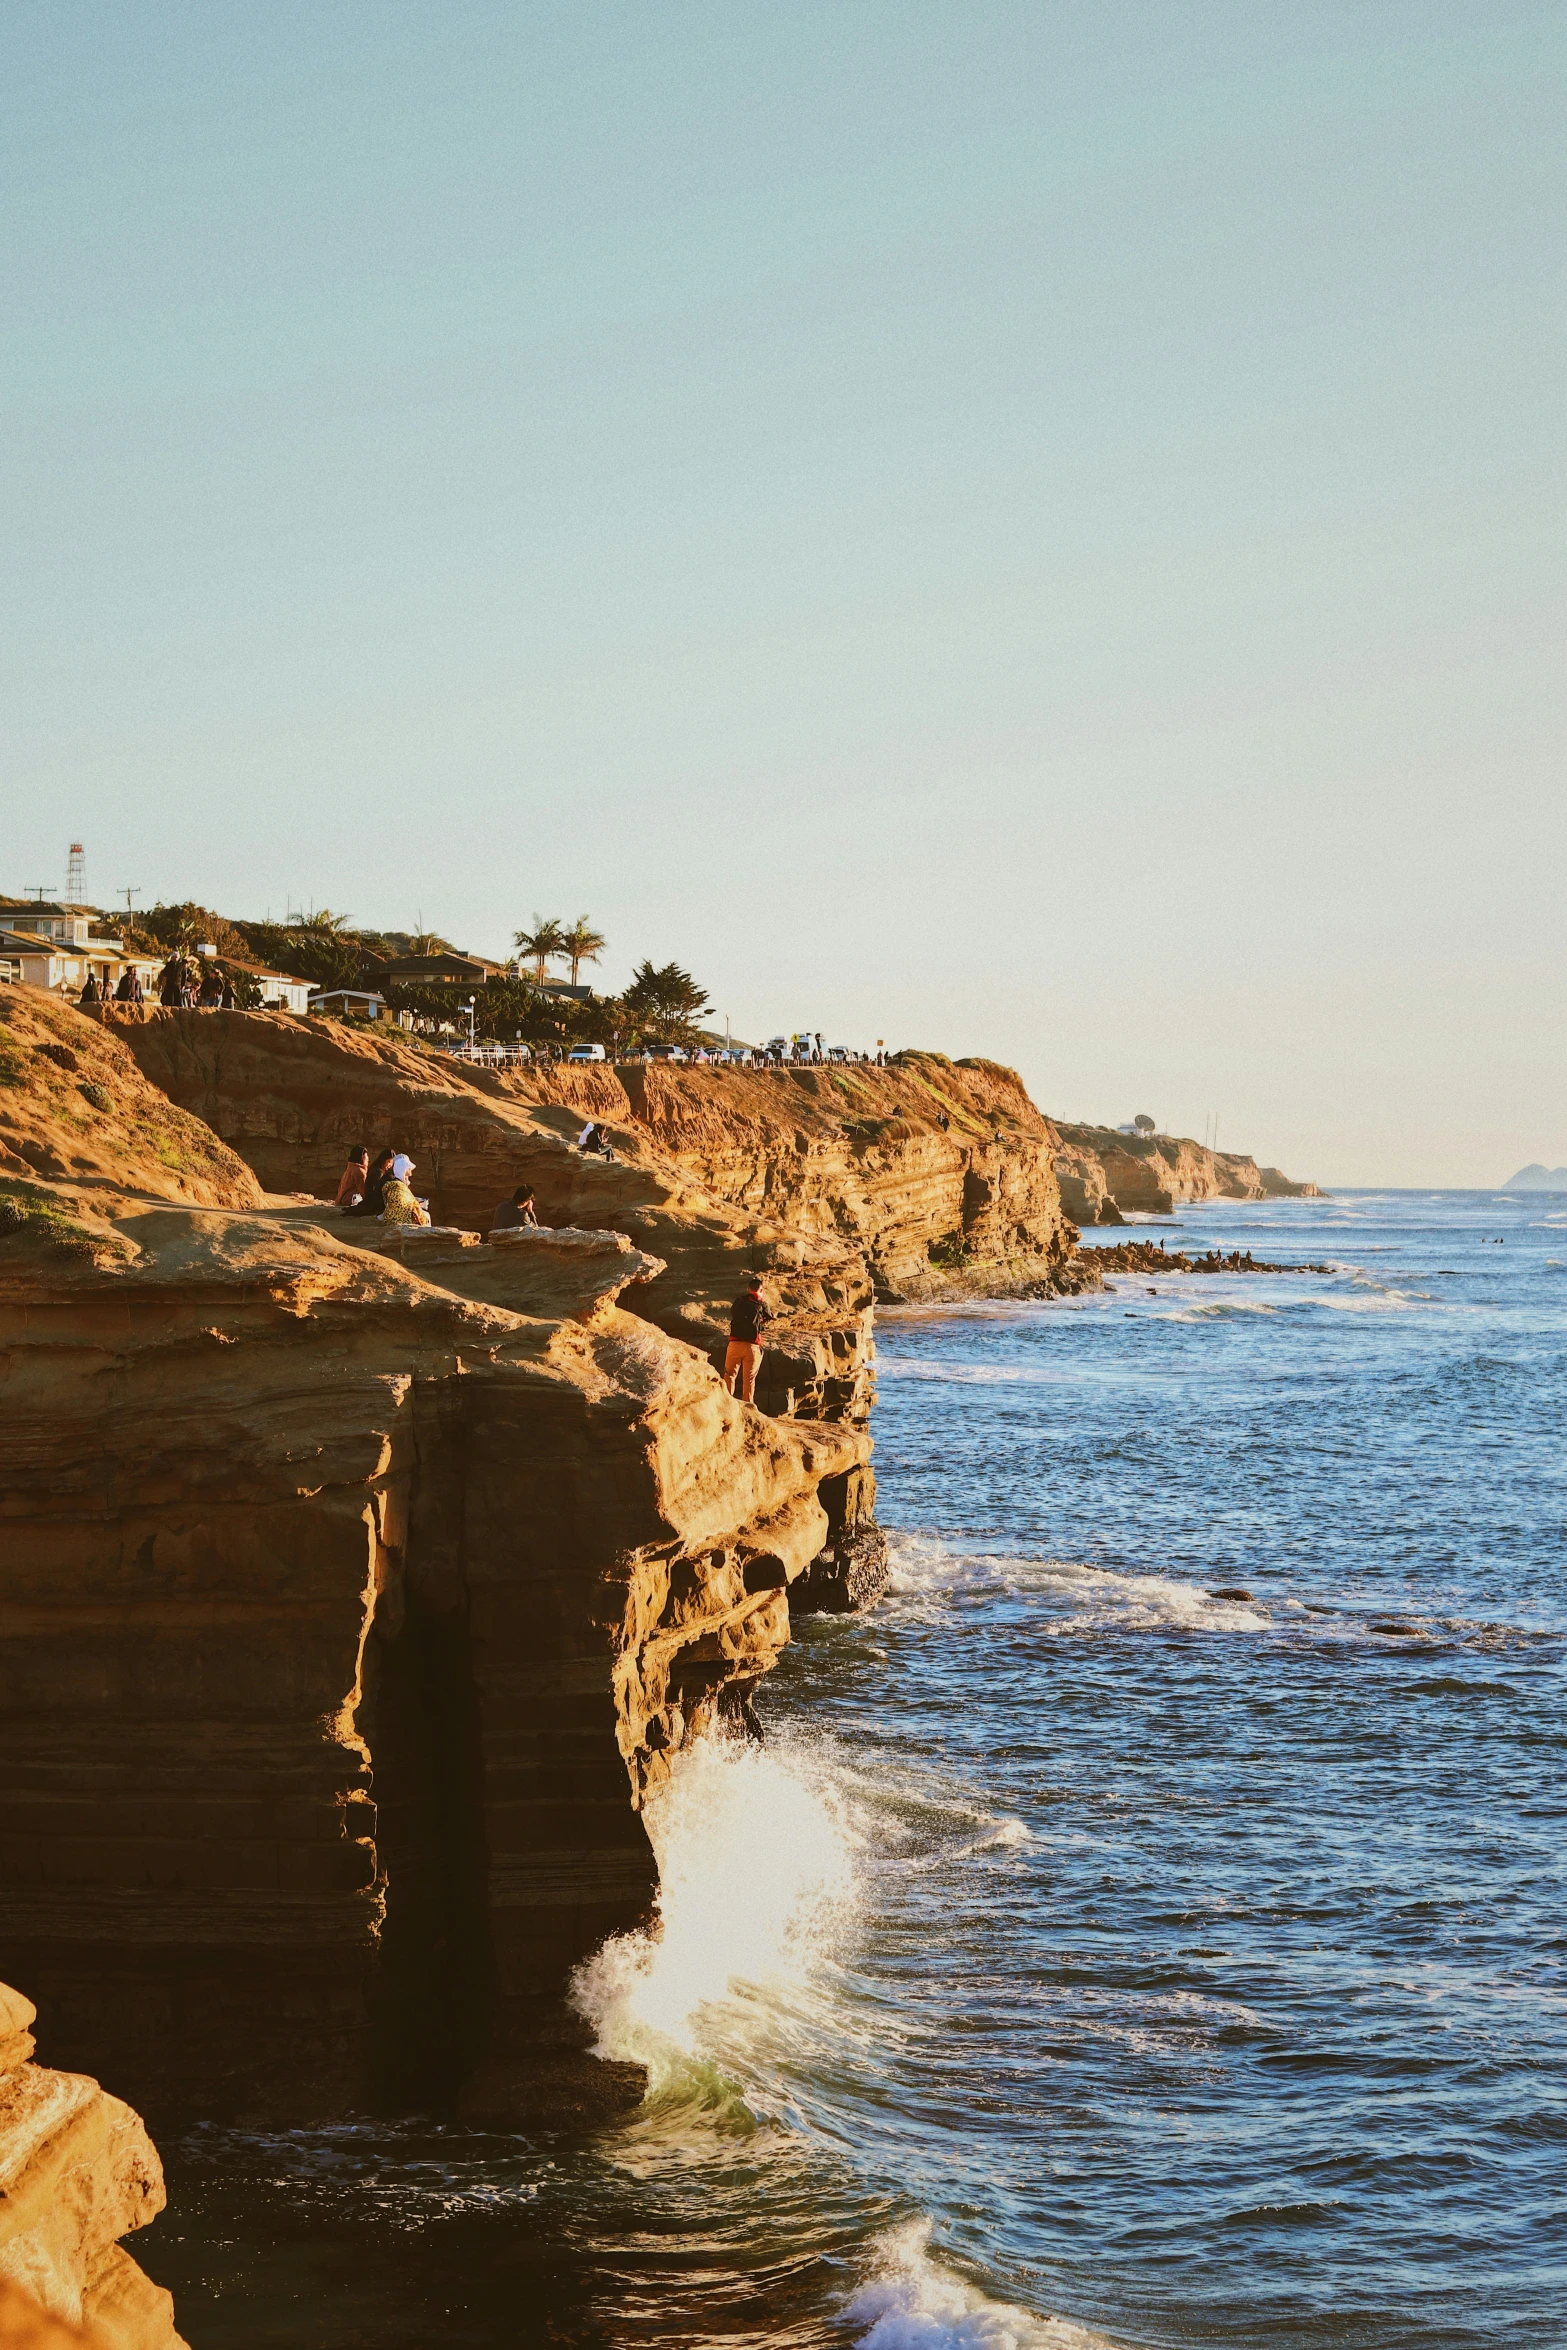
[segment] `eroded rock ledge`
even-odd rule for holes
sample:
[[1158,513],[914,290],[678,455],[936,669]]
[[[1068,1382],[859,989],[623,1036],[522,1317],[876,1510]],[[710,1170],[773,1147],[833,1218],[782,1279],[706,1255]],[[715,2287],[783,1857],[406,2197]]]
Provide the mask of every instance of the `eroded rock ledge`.
[[186,2350],[174,2328],[172,2298],[141,2271],[118,2240],[155,2218],[165,2203],[162,2168],[138,2115],[91,2079],[32,2063],[35,2008],[23,1995],[0,1982],[0,2344],[33,2350]]

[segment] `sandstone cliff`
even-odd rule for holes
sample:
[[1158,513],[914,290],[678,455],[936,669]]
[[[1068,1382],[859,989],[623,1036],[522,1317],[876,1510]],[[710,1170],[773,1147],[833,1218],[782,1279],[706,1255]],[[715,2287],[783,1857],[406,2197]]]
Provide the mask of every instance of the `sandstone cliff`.
[[[534,1184],[545,1223],[630,1225],[628,1218],[666,1214],[735,1238],[738,1251],[785,1230],[840,1263],[858,1258],[884,1297],[1049,1291],[1074,1285],[1073,1237],[1055,1173],[1059,1140],[1014,1073],[989,1062],[907,1053],[885,1070],[858,1065],[789,1069],[564,1067],[504,1075],[471,1068],[388,1033],[265,1014],[151,1011],[114,1024],[152,1083],[213,1128],[271,1189],[332,1194],[351,1143],[393,1141],[413,1155],[437,1221],[486,1230],[495,1202],[522,1177]],[[622,1163],[616,1171],[581,1161],[569,1144],[586,1116],[608,1122]],[[662,1255],[665,1232],[642,1222]]]
[[645,1909],[654,1871],[635,1805],[675,1749],[746,1699],[788,1635],[787,1588],[829,1543],[824,1481],[846,1490],[869,1448],[856,1425],[773,1420],[727,1396],[703,1356],[620,1307],[619,1292],[663,1270],[643,1251],[546,1242],[551,1258],[486,1247],[482,1266],[403,1265],[325,1230],[316,1211],[278,1207],[247,1214],[57,1193],[76,1245],[33,1221],[0,1239],[7,1570],[0,1666],[0,1766],[7,1795],[0,1874],[0,1947],[8,1967],[46,1990],[52,2047],[115,2077],[146,2107],[247,2115],[337,2112],[375,2090],[514,2113],[541,2095],[560,2106],[602,2090],[600,2068],[575,2067],[558,1996],[573,1963]]
[[1320,1197],[1316,1184],[1292,1181],[1276,1168],[1260,1168],[1249,1155],[1217,1152],[1189,1139],[1155,1135],[1123,1135],[1114,1129],[1059,1123],[1059,1144],[1055,1164],[1066,1209],[1079,1225],[1121,1223],[1127,1213],[1170,1214],[1178,1204],[1217,1198]]
[[165,2202],[161,2164],[137,2114],[94,2080],[33,2064],[33,2003],[0,1982],[0,2345],[20,2350],[185,2350],[174,2328],[171,2296],[144,2275],[117,2240],[153,2220]]
[[[82,1015],[7,997],[30,1042],[7,1108],[19,1152],[0,1228],[6,1571],[0,1627],[0,1964],[46,1992],[51,2054],[112,2076],[150,2110],[306,2119],[381,2096],[503,2116],[581,2110],[632,2087],[587,2061],[560,1994],[575,1962],[646,1911],[654,1870],[638,1807],[681,1746],[712,1727],[749,1723],[751,1693],[789,1635],[790,1606],[851,1604],[878,1583],[869,1446],[873,1296],[1064,1288],[1097,1276],[1076,1264],[1053,1170],[1058,1138],[1008,1071],[911,1055],[891,1070],[473,1072],[388,1036],[262,1014]],[[401,1235],[326,1208],[350,1142],[385,1138],[412,1152],[439,1228]],[[757,1411],[727,1395],[715,1373],[740,1272],[754,1264],[778,1305]],[[479,1240],[495,1202],[526,1178],[550,1231]],[[84,1068],[111,1099],[92,1145],[64,1088]],[[586,1112],[610,1123],[616,1160],[584,1160],[571,1143]]]
[[11,986],[0,989],[0,1179],[46,1178],[83,1187],[138,1191],[213,1205],[245,1205],[260,1201],[260,1185],[245,1163],[219,1142],[209,1123],[174,1105],[166,1092],[147,1080],[121,1038],[44,991]]

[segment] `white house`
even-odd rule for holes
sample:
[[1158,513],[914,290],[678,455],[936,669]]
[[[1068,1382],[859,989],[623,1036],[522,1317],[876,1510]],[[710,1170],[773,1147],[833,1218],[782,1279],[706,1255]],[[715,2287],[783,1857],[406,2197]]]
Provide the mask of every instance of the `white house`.
[[256,982],[261,994],[262,1008],[283,1010],[303,1017],[308,1013],[313,989],[309,982],[230,955],[221,959],[235,972],[244,972]]
[[358,1018],[373,1021],[381,1019],[387,1012],[386,1000],[375,990],[338,988],[329,990],[314,990],[309,997],[310,1012]]

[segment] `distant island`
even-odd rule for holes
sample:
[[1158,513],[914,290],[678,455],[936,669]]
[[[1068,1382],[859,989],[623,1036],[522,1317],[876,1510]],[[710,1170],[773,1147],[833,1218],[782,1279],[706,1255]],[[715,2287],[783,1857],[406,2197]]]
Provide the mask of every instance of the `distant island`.
[[1567,1166],[1550,1169],[1539,1163],[1532,1163],[1510,1177],[1502,1188],[1509,1191],[1567,1192]]

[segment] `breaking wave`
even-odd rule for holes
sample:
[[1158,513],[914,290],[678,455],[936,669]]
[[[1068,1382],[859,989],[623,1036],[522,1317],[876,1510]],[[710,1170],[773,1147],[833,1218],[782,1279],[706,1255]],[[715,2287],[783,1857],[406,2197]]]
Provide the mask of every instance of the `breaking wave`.
[[929,2247],[931,2227],[928,2221],[906,2225],[884,2237],[873,2274],[848,2302],[844,2314],[857,2332],[858,2350],[1115,2350],[1107,2337],[1055,2316],[1040,2317],[1020,2307],[992,2299],[931,2258]]
[[612,1938],[575,1972],[572,2001],[595,2028],[597,2054],[646,2066],[650,2095],[715,2087],[713,2067],[729,2075],[775,2032],[790,1999],[809,1987],[830,1960],[854,1897],[852,1835],[842,1801],[825,1772],[813,1770],[807,1759],[722,1740],[705,1740],[675,1758],[670,1780],[648,1799],[644,1817],[660,1871],[655,1920],[648,1930]]

